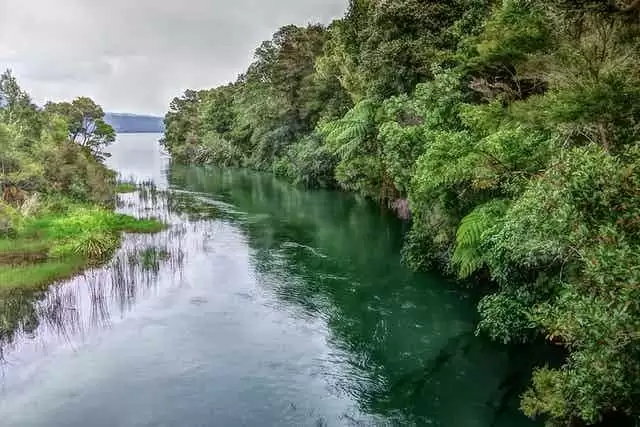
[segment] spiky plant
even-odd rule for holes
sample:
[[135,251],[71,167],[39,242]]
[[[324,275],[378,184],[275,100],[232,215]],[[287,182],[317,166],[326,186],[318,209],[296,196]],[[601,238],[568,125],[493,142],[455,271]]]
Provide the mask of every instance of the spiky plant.
[[77,255],[79,255],[93,261],[98,261],[104,259],[107,255],[113,251],[117,244],[117,237],[110,233],[101,233],[97,234],[85,234],[73,242],[73,252]]

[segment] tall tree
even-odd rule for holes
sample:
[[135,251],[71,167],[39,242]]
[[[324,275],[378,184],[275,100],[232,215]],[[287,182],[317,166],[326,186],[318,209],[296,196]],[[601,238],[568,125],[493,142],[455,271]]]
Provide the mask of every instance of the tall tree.
[[19,134],[32,138],[37,137],[41,130],[42,123],[40,119],[36,105],[32,103],[30,96],[21,88],[10,70],[6,70],[0,77],[0,121],[12,126],[15,126]]

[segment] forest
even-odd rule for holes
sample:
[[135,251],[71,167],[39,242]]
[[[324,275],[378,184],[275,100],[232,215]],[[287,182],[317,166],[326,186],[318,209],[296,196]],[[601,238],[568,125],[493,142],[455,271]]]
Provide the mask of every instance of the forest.
[[345,16],[326,25],[284,26],[256,49],[253,64],[230,85],[204,90],[189,90],[173,100],[165,119],[164,145],[177,162],[239,167],[268,171],[310,188],[327,187],[358,193],[396,211],[412,223],[403,250],[404,263],[416,270],[440,269],[484,290],[477,333],[506,344],[541,342],[562,352],[562,360],[537,367],[531,374],[530,386],[521,397],[521,411],[555,426],[595,425],[605,421],[640,418],[640,64],[640,0],[351,0]]
[[[71,102],[48,103],[42,107],[37,106],[20,86],[9,70],[0,75],[0,301],[5,304],[7,293],[37,290],[61,279],[75,275],[87,267],[94,266],[106,261],[119,245],[122,232],[156,232],[164,227],[157,220],[139,219],[115,213],[115,195],[119,188],[115,173],[104,165],[105,147],[115,140],[115,130],[104,122],[104,110],[89,98],[81,97]],[[0,315],[0,338],[11,332],[15,313],[5,309]]]

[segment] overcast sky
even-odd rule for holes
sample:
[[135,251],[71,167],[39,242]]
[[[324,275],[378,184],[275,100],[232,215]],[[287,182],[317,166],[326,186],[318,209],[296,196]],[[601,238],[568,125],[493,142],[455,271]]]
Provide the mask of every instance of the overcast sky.
[[231,81],[246,68],[258,43],[269,38],[280,26],[292,23],[302,25],[312,22],[327,22],[343,14],[348,0],[35,0],[0,0],[0,69],[11,68],[21,84],[39,104],[46,100],[67,100],[84,95],[91,97],[108,111],[158,114],[163,115],[171,99],[188,88],[208,88]]

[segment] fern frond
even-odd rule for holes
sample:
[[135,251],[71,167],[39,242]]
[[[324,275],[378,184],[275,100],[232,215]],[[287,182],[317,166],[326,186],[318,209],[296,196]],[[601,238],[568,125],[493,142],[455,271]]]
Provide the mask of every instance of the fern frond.
[[452,263],[457,267],[459,278],[467,278],[484,266],[485,260],[482,249],[482,245],[487,234],[495,227],[507,208],[507,202],[500,200],[494,200],[478,207],[468,215],[461,220],[456,235],[456,244],[452,259]]
[[375,129],[375,117],[377,105],[369,101],[362,101],[353,108],[341,119],[326,123],[321,127],[320,132],[325,136],[328,146],[338,155],[344,159],[352,157],[355,151],[370,135],[372,129]]

